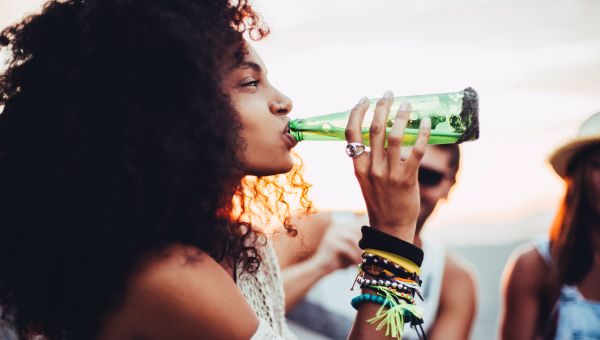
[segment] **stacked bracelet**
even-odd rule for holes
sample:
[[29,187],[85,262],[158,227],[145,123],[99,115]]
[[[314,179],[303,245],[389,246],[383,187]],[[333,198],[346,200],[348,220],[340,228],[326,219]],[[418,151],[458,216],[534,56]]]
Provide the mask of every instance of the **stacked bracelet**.
[[421,249],[407,242],[364,225],[361,230],[363,236],[359,243],[360,248],[364,250],[362,262],[359,266],[361,271],[355,280],[363,289],[367,288],[371,290],[352,299],[351,304],[357,310],[363,302],[370,302],[380,304],[381,306],[374,317],[367,321],[372,324],[377,323],[377,329],[386,328],[386,335],[401,339],[405,322],[415,326],[423,323],[420,308],[416,306],[414,296],[418,295],[422,300],[421,290],[420,269],[423,259],[423,253]]
[[417,280],[420,270],[415,271],[413,272],[408,270],[403,266],[374,254],[365,252],[363,258],[361,266],[363,270],[373,276],[385,276],[390,279],[396,277],[408,279]]

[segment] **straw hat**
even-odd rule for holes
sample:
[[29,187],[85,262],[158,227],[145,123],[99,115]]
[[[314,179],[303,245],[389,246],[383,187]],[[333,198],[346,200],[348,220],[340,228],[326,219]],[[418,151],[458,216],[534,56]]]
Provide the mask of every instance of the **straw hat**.
[[550,163],[558,175],[564,178],[566,176],[569,165],[574,156],[587,146],[594,144],[600,144],[600,111],[587,119],[581,126],[575,138],[572,139],[554,151],[549,158]]

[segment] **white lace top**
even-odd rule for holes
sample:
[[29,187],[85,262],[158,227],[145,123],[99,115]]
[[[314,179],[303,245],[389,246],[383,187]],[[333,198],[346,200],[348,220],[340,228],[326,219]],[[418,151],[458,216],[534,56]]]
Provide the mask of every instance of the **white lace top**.
[[[256,246],[262,258],[259,268],[255,273],[245,273],[237,275],[237,285],[252,308],[260,319],[259,328],[250,340],[296,340],[296,338],[290,331],[287,326],[285,318],[285,298],[282,279],[279,264],[273,248],[269,240],[265,247]],[[237,273],[241,273],[241,268],[239,268]]]

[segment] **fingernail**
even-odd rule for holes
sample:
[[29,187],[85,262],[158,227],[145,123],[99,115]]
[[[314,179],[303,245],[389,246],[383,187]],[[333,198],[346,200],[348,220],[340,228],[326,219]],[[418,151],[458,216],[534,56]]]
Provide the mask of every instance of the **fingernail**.
[[422,119],[420,126],[422,128],[430,129],[431,127],[431,119],[430,117],[426,117]]
[[365,104],[368,100],[368,98],[366,97],[362,97],[359,102],[358,104],[360,105]]
[[391,98],[393,95],[393,93],[389,90],[388,90],[384,93],[383,97],[387,99],[387,98]]
[[399,110],[403,112],[404,112],[408,111],[409,107],[409,103],[407,102],[402,102],[400,105]]

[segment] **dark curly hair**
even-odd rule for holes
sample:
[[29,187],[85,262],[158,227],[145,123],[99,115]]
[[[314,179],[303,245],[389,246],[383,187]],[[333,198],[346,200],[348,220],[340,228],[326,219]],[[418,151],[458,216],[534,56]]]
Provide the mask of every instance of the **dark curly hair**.
[[224,70],[241,61],[247,52],[244,35],[260,40],[269,31],[246,0],[65,0],[46,3],[41,14],[30,16],[0,33],[0,44],[11,52],[6,71],[0,77],[0,305],[4,308],[4,317],[14,323],[22,335],[43,334],[50,339],[71,339],[92,338],[105,315],[120,304],[127,277],[145,255],[158,252],[171,244],[179,243],[196,246],[215,258],[252,272],[257,269],[261,259],[255,245],[262,232],[252,227],[257,217],[262,224],[268,214],[278,217],[292,235],[294,231],[289,218],[291,211],[288,194],[295,190],[304,209],[311,210],[306,194],[309,186],[303,179],[300,162],[286,175],[263,178],[249,177],[239,181],[239,162],[236,156],[245,144],[239,135],[241,122],[221,84]]

